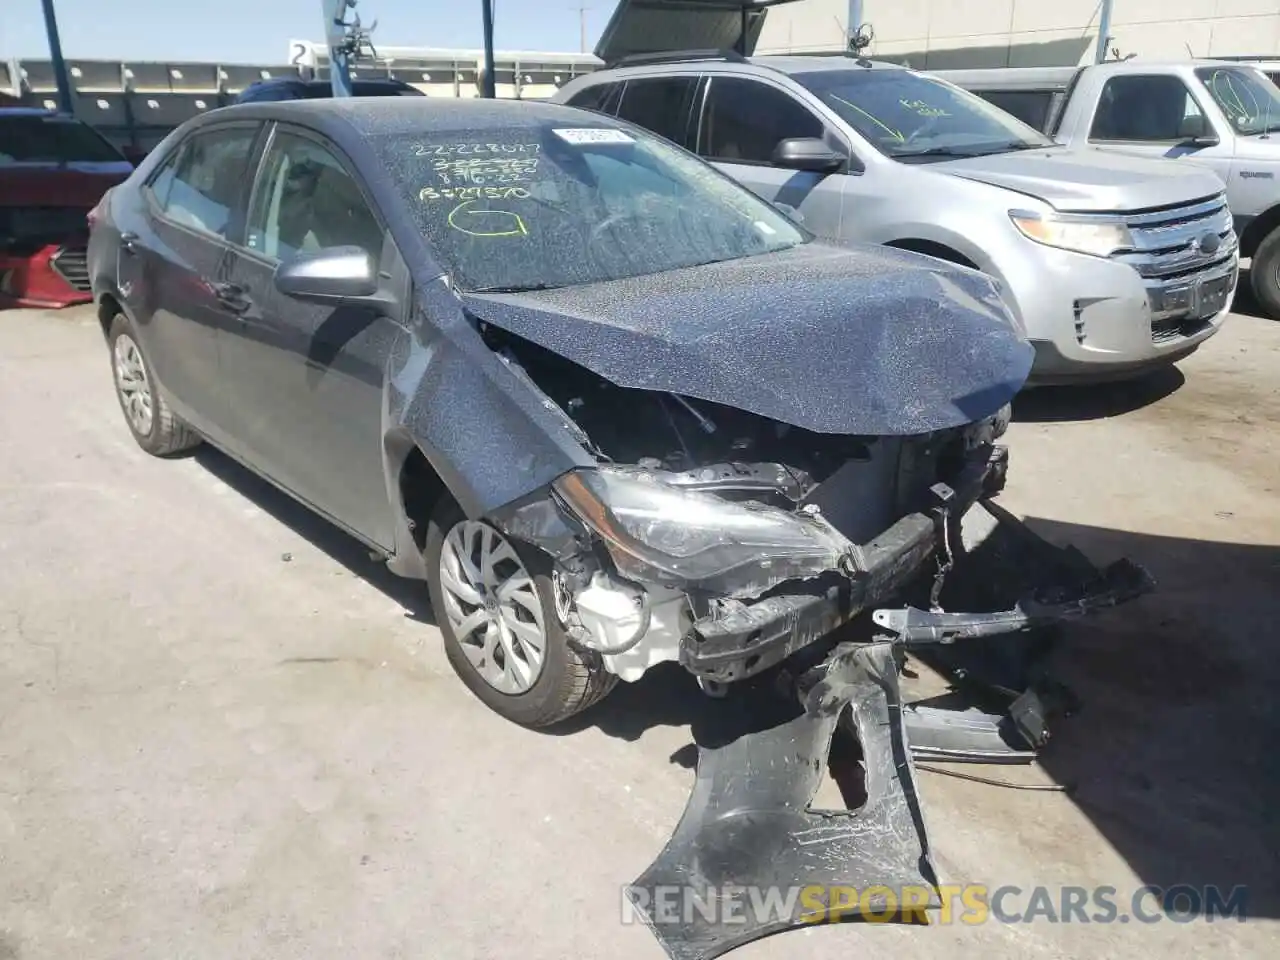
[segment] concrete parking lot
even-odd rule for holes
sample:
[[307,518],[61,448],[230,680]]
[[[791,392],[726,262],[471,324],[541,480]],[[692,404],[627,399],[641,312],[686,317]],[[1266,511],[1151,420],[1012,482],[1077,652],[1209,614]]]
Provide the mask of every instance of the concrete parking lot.
[[[469,696],[448,669],[422,588],[390,577],[355,544],[213,450],[168,463],[146,457],[129,437],[112,394],[106,350],[91,310],[0,314],[0,960],[387,957],[659,960],[664,955],[645,927],[621,923],[620,892],[660,851],[688,799],[690,730],[713,708],[678,669],[657,670],[563,732],[534,734],[505,723]],[[1246,922],[953,924],[918,927],[854,924],[784,934],[734,952],[735,960],[900,955],[962,957],[1276,956],[1280,948],[1280,760],[1276,685],[1280,671],[1280,324],[1242,314],[1180,368],[1131,386],[1035,392],[1020,399],[1009,439],[1013,465],[1003,503],[1051,540],[1076,543],[1098,562],[1128,554],[1160,579],[1159,593],[1070,631],[1060,670],[1083,700],[1083,711],[1063,724],[1040,767],[980,771],[1024,783],[1071,783],[1074,793],[1021,792],[920,773],[937,863],[947,882],[1116,888],[1122,914],[1141,885],[1248,886]]]

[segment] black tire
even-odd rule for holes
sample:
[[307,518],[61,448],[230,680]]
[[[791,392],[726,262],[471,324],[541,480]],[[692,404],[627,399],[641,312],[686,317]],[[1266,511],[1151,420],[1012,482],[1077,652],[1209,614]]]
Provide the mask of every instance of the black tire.
[[435,509],[427,529],[425,548],[431,606],[442,635],[450,665],[475,696],[501,716],[522,726],[537,728],[552,725],[586,709],[604,698],[616,686],[617,677],[606,672],[599,654],[574,646],[560,624],[554,608],[550,560],[534,547],[511,541],[521,561],[534,579],[546,629],[546,649],[541,673],[531,687],[522,694],[506,694],[494,688],[481,676],[468,658],[452,629],[446,610],[440,574],[441,553],[446,536],[456,524],[465,520],[465,514],[451,498],[445,495]]
[[[144,353],[132,323],[124,313],[117,313],[112,319],[108,329],[108,346],[115,392],[127,425],[136,442],[145,451],[157,457],[167,457],[186,452],[200,445],[202,439],[174,415],[158,387],[151,367]],[[119,379],[116,361],[116,342],[123,336],[128,336],[135,345],[150,389],[152,415],[149,432],[142,433],[131,420]]]
[[1254,252],[1250,273],[1250,283],[1255,299],[1268,317],[1272,319],[1280,319],[1280,228],[1276,228],[1268,235]]

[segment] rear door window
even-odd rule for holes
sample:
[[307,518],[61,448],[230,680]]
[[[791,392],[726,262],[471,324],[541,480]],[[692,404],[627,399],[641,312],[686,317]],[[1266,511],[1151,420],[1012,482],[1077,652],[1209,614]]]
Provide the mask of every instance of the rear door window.
[[71,117],[34,114],[18,114],[0,117],[0,166],[24,163],[122,163],[126,160],[119,151],[88,125]]
[[618,117],[641,126],[683,147],[690,148],[689,124],[697,81],[696,77],[659,77],[627,80],[617,112]]
[[749,79],[717,76],[710,81],[697,152],[708,159],[734,163],[770,164],[776,147],[783,139],[804,138],[823,138],[825,131],[824,123],[795,98],[779,88]]
[[233,215],[242,199],[249,176],[248,164],[259,128],[255,125],[216,129],[196,134],[182,146],[173,160],[173,167],[165,166],[151,184],[152,195],[166,219],[214,236],[229,239]]
[[579,91],[566,101],[567,105],[603,113],[611,114],[616,110],[618,97],[622,87],[622,82],[615,83],[600,83],[589,86]]

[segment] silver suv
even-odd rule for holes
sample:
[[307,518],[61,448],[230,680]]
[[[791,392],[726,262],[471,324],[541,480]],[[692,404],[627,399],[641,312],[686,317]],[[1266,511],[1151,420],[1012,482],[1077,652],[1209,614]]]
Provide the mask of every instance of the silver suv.
[[843,57],[757,57],[674,53],[630,58],[565,85],[554,100],[627,119],[701,155],[763,197],[785,208],[821,237],[879,243],[913,250],[979,269],[997,279],[1037,350],[1033,384],[1127,377],[1184,358],[1217,331],[1229,308],[1238,273],[1237,245],[1221,181],[1212,171],[1174,162],[1068,149],[956,85],[897,66]]

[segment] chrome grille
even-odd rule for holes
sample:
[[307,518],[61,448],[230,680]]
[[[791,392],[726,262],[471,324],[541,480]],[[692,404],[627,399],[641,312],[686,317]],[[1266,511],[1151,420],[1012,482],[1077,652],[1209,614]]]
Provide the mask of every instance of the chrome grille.
[[50,259],[50,266],[56,272],[74,289],[81,292],[88,292],[91,288],[87,265],[87,251],[86,247],[64,245]]
[[1131,233],[1134,250],[1116,254],[1114,258],[1132,266],[1144,279],[1162,281],[1191,277],[1204,271],[1214,271],[1231,263],[1236,256],[1238,244],[1234,232],[1232,217],[1223,194],[1175,208],[1131,213],[1121,217]]

